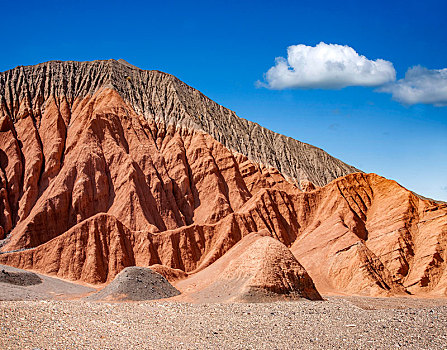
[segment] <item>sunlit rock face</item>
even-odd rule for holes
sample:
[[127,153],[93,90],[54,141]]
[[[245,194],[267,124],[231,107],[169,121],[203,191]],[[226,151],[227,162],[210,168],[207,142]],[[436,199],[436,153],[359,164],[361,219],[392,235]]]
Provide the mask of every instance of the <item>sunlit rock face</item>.
[[241,118],[170,75],[156,71],[143,71],[122,61],[109,60],[89,62],[50,62],[28,67],[18,67],[0,75],[0,262],[70,279],[94,283],[110,282],[124,267],[158,265],[192,274],[211,265],[242,239],[251,233],[263,230],[290,250],[321,291],[371,295],[393,295],[407,292],[445,295],[447,286],[446,258],[447,230],[447,204],[423,199],[395,183],[374,174],[364,174],[317,148],[275,133]]

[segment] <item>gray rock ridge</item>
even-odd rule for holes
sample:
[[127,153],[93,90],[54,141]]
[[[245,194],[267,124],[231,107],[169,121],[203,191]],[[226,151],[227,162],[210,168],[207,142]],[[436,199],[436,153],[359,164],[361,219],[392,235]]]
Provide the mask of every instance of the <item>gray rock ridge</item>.
[[162,132],[168,125],[205,132],[230,149],[245,155],[253,161],[277,168],[283,174],[298,185],[301,180],[308,180],[319,186],[323,186],[337,178],[359,170],[331,156],[321,149],[269,130],[255,123],[239,117],[232,111],[216,103],[197,90],[189,86],[170,74],[154,70],[142,70],[122,60],[111,59],[86,62],[64,61],[51,61],[31,66],[22,66],[0,73],[0,110],[5,110],[12,122],[16,122],[19,111],[24,109],[20,104],[27,103],[30,114],[41,115],[47,98],[65,96],[70,105],[77,98],[93,94],[101,88],[114,88],[137,113],[155,121]]

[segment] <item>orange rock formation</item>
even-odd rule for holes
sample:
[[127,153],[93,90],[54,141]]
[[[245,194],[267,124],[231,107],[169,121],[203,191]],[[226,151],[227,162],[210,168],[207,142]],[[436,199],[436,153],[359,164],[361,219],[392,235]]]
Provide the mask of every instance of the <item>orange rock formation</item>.
[[176,285],[189,300],[205,302],[246,301],[254,301],[273,300],[289,298],[306,298],[312,300],[323,300],[316,289],[312,280],[287,247],[276,239],[270,237],[269,231],[265,229],[258,233],[250,233],[229,250],[225,255],[209,266],[191,277],[176,284]]
[[[281,136],[273,136],[278,142],[268,143],[273,137],[270,132],[248,124],[254,138],[248,142],[242,134],[240,140],[228,131],[228,126],[241,134],[247,122],[239,119],[174,78],[159,72],[150,72],[150,80],[144,82],[141,77],[148,73],[115,62],[108,68],[120,65],[130,79],[120,75],[111,83],[102,75],[107,63],[55,63],[37,66],[30,72],[22,67],[0,74],[0,240],[0,263],[91,283],[108,282],[126,266],[148,266],[156,264],[174,280],[186,276],[168,269],[178,269],[189,275],[207,268],[250,233],[266,229],[270,235],[289,248],[312,278],[320,292],[374,295],[391,295],[405,293],[447,295],[447,204],[421,198],[394,182],[373,174],[351,173],[356,170],[315,148]],[[51,66],[56,64],[65,80],[52,81]],[[133,95],[127,91],[138,91],[144,87],[144,95]]]

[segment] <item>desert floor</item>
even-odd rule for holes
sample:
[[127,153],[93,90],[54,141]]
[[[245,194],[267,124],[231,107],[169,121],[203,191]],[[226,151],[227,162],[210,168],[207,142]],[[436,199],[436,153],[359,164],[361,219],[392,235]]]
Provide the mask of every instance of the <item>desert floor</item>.
[[[52,277],[0,265],[0,349],[214,349],[447,349],[447,299],[405,297],[397,298],[381,298],[342,296],[324,296],[325,301],[309,301],[305,299],[264,303],[223,303],[198,301],[191,303],[182,295],[169,299],[155,301],[123,302],[88,301],[84,298],[98,289]],[[41,282],[35,283],[36,274]]]
[[165,301],[113,303],[98,302],[45,300],[23,301],[0,301],[0,349],[248,349],[447,349],[447,300],[439,299],[336,297],[326,297],[324,302],[297,301],[291,302],[257,303],[198,304]]

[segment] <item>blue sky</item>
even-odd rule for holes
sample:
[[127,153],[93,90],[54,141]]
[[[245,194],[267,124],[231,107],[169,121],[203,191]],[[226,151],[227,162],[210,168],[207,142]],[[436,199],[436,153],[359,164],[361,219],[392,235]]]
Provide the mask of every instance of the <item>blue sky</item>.
[[239,116],[259,123],[268,128],[322,148],[331,154],[367,172],[374,172],[397,181],[406,187],[428,197],[447,201],[447,108],[426,104],[405,105],[393,100],[390,93],[377,92],[377,87],[350,86],[336,89],[285,88],[281,90],[256,87],[257,80],[265,81],[264,75],[275,63],[275,57],[287,57],[287,47],[300,44],[313,47],[321,42],[349,46],[369,60],[383,59],[392,63],[398,79],[402,79],[409,68],[419,65],[430,70],[439,70],[447,67],[447,1],[408,1],[317,1],[120,1],[94,2],[80,1],[67,4],[59,1],[21,2],[2,1],[2,53],[0,57],[0,70],[52,60],[85,60],[122,58],[143,69],[156,69],[173,74],[219,103],[235,111]]

